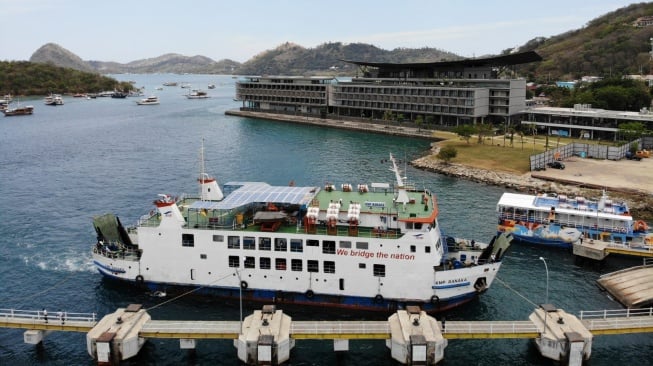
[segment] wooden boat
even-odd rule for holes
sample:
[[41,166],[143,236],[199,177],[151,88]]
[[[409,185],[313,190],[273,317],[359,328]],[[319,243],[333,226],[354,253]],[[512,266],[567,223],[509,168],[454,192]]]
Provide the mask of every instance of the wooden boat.
[[33,106],[29,105],[31,106],[24,106],[22,107],[18,106],[14,108],[9,108],[2,110],[5,116],[12,116],[29,115],[33,114]]

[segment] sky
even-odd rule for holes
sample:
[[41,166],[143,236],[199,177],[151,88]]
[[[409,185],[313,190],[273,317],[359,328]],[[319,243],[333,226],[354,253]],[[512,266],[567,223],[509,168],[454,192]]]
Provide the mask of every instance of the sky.
[[325,1],[301,0],[113,0],[107,1],[53,0],[0,0],[0,61],[28,60],[37,49],[48,43],[55,43],[87,61],[110,61],[123,63],[175,53],[187,56],[202,55],[218,61],[225,58],[244,63],[255,55],[289,42],[311,49],[328,42],[371,44],[383,49],[432,47],[451,52],[464,57],[475,57],[497,54],[504,50],[522,45],[536,37],[549,37],[584,27],[591,20],[638,1],[608,0],[547,0],[543,1],[513,0],[329,0]]

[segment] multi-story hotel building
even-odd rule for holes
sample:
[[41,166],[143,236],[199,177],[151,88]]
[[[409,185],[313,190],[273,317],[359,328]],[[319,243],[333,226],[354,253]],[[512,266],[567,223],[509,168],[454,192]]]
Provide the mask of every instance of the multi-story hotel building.
[[363,118],[377,120],[387,119],[415,121],[421,119],[428,123],[452,126],[483,121],[504,123],[510,121],[510,117],[525,110],[526,80],[518,78],[511,79],[498,77],[507,73],[500,72],[516,65],[542,60],[536,52],[530,52],[488,58],[426,63],[383,63],[352,61],[344,61],[358,66],[360,75],[347,80],[341,80],[331,77],[305,77],[255,76],[243,77],[236,85],[236,99],[243,101],[243,107],[252,110],[307,114],[343,118]]

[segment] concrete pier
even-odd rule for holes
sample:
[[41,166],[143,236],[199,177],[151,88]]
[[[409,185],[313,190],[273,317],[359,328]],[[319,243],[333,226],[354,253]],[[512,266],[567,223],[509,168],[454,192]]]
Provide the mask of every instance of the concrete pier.
[[406,310],[400,310],[388,318],[391,331],[391,338],[386,340],[386,346],[390,349],[392,358],[403,364],[412,365],[434,365],[439,362],[444,358],[444,350],[447,345],[447,341],[442,335],[440,327],[437,321],[432,317],[428,315],[418,307],[412,306],[408,306]]
[[539,337],[534,340],[542,356],[560,362],[565,363],[570,366],[581,366],[584,360],[588,360],[591,355],[591,351],[593,335],[577,317],[557,308],[551,304],[543,304],[530,315],[529,319],[538,326],[542,326],[543,330]]
[[144,324],[150,320],[150,316],[139,304],[133,304],[125,308],[120,308],[115,312],[104,317],[87,333],[87,352],[97,361],[98,365],[117,365],[122,361],[137,355],[145,342],[145,338],[141,337],[139,334]]
[[602,241],[603,240],[587,239],[573,244],[573,252],[574,256],[584,258],[600,261],[604,260],[610,253],[626,256],[648,258],[653,258],[653,247],[648,246],[634,247],[624,244]]
[[291,317],[286,315],[280,310],[276,310],[275,305],[265,305],[262,310],[256,310],[253,315],[246,317],[243,321],[241,333],[234,341],[234,345],[238,351],[238,358],[243,362],[249,365],[277,365],[289,360],[290,356],[290,350],[294,347],[295,343],[294,339],[290,338]]

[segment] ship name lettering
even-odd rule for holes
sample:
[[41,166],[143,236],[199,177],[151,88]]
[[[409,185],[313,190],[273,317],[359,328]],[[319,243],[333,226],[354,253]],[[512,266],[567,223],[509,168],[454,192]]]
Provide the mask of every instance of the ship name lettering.
[[452,284],[455,283],[460,283],[465,282],[468,280],[465,278],[460,278],[456,279],[453,279],[448,281],[448,283]]

